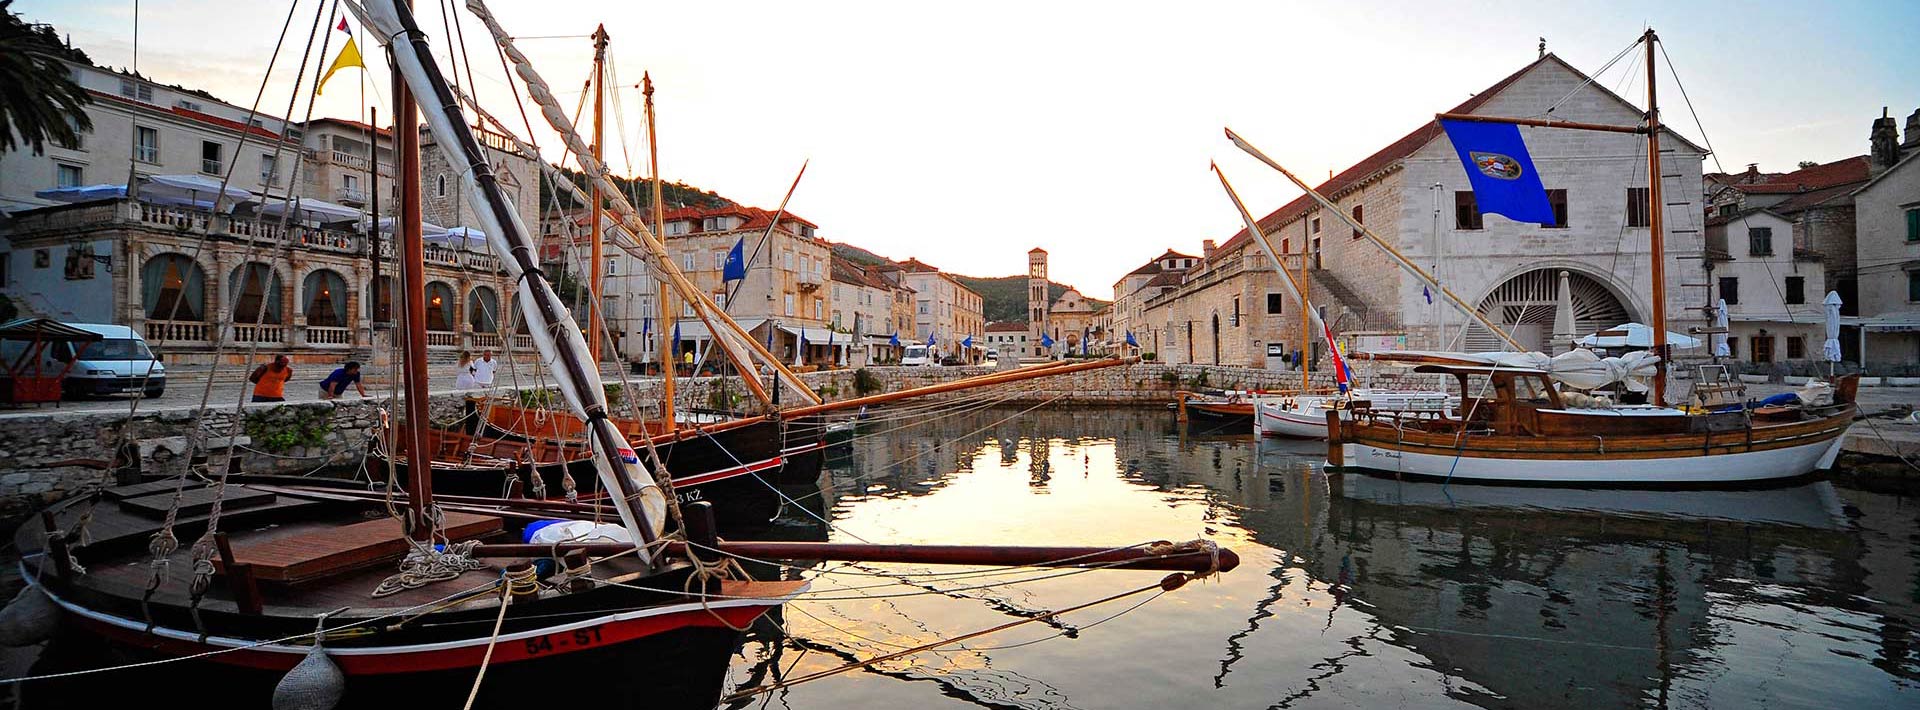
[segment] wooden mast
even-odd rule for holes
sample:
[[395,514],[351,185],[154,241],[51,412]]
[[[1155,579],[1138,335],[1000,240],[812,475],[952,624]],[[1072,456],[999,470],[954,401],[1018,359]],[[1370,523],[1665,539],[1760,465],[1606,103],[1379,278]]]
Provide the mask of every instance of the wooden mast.
[[[603,254],[601,216],[601,189],[597,181],[591,183],[589,212],[590,270],[588,334],[589,354],[596,365],[601,359],[601,342],[605,332],[602,294]],[[605,57],[609,37],[601,23],[592,36],[595,50],[593,64],[593,126],[590,147],[593,158],[598,161],[603,159],[604,144],[603,113],[604,109]]]
[[1659,141],[1659,120],[1656,91],[1655,57],[1657,36],[1650,27],[1645,33],[1647,84],[1647,146],[1649,187],[1648,192],[1649,251],[1651,260],[1653,349],[1657,357],[1653,393],[1655,406],[1664,406],[1666,402],[1668,346],[1667,339],[1663,229],[1664,212]]
[[[1299,279],[1301,294],[1302,315],[1301,319],[1302,337],[1302,361],[1301,365],[1303,394],[1311,390],[1310,371],[1312,359],[1310,355],[1312,349],[1313,335],[1311,330],[1312,308],[1309,298],[1310,283],[1309,262],[1311,255],[1311,236],[1305,234],[1306,220],[1302,220],[1303,228],[1303,240],[1300,255],[1300,274]],[[1284,269],[1284,263],[1278,267]]]
[[[420,175],[421,170],[418,118],[414,99],[397,63],[391,78],[394,97],[393,129],[400,196],[397,231],[400,242],[398,265],[402,275],[403,310],[405,322],[403,345],[403,383],[409,479],[406,484],[408,516],[404,526],[412,541],[431,544],[432,472],[429,439],[429,397],[425,325],[426,309]],[[398,0],[402,6],[411,10],[412,0]]]
[[[662,416],[664,431],[671,432],[677,428],[674,406],[676,397],[674,369],[678,358],[671,352],[672,336],[667,326],[671,313],[668,290],[660,287],[664,282],[657,279],[655,288],[657,297],[660,345],[656,351],[662,354]],[[654,90],[649,73],[643,73],[643,91],[648,140],[651,191],[652,232],[662,239],[666,238],[663,229],[663,191],[659,175],[653,94]],[[743,378],[753,378],[753,373],[741,372]],[[709,337],[719,337],[710,327]]]

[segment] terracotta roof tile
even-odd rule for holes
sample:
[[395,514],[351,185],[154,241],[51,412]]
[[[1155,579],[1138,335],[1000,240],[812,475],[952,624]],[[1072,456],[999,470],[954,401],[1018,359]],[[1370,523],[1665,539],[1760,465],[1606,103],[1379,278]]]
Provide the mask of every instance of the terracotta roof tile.
[[[685,207],[669,209],[664,212],[663,221],[693,220],[697,221],[708,217],[729,216],[743,217],[743,224],[734,229],[765,229],[772,219],[774,212],[754,207],[739,205],[727,205],[720,207]],[[797,221],[808,227],[818,228],[818,226],[788,211],[782,218],[782,221],[790,220]]]
[[1733,184],[1726,187],[1750,194],[1792,194],[1824,189],[1844,185],[1852,185],[1867,181],[1870,177],[1868,156],[1860,155],[1810,167],[1773,177],[1763,182],[1752,184]]
[[1029,328],[1028,323],[1024,322],[996,322],[985,325],[985,332],[1028,332]]
[[171,113],[182,118],[239,132],[244,132],[272,140],[279,140],[281,136],[263,128],[176,106],[170,107],[135,101],[114,94],[88,89],[88,93],[97,99],[102,98],[134,106]]

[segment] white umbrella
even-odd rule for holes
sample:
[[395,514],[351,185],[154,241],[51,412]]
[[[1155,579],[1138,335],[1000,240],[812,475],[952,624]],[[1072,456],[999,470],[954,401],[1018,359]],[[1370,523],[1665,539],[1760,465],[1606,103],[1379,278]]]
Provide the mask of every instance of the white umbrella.
[[[122,184],[98,184],[93,185],[41,190],[34,193],[36,197],[66,203],[74,203],[126,197],[126,186]],[[210,200],[201,199],[197,200],[184,196],[143,192],[140,197],[144,202],[173,206],[189,206],[211,210],[212,204]]]
[[[447,229],[433,223],[422,221],[423,236],[428,237],[436,237],[446,234]],[[397,217],[382,217],[379,221],[379,231],[383,234],[394,234]]]
[[1729,317],[1727,304],[1724,299],[1719,299],[1716,304],[1715,315],[1713,325],[1719,332],[1712,335],[1713,355],[1717,357],[1728,357],[1732,355],[1728,339]]
[[322,200],[310,198],[297,198],[291,201],[276,199],[271,199],[262,204],[259,211],[263,215],[276,217],[289,210],[308,213],[328,222],[358,219],[364,217],[364,212],[358,209]]
[[[1839,362],[1842,356],[1839,342],[1840,312],[1843,302],[1837,292],[1830,291],[1823,301],[1825,313],[1825,340],[1823,344],[1823,357],[1830,363]],[[1833,367],[1829,364],[1829,377]]]
[[222,180],[200,175],[156,175],[147,178],[139,190],[143,196],[151,194],[156,197],[168,197],[211,200],[217,195],[223,194],[233,203],[259,200],[253,192],[228,185],[222,187]]
[[483,231],[467,227],[455,227],[447,229],[442,234],[425,236],[427,241],[445,242],[453,246],[467,246],[475,248],[485,248],[487,243],[487,236]]
[[[1602,336],[1597,333],[1583,337],[1578,342],[1585,346],[1615,348],[1623,347],[1651,348],[1653,344],[1653,328],[1643,324],[1630,322],[1604,330],[1611,331],[1625,331],[1625,336],[1614,335]],[[1666,335],[1667,344],[1673,348],[1686,349],[1700,347],[1701,343],[1699,339],[1669,331]]]

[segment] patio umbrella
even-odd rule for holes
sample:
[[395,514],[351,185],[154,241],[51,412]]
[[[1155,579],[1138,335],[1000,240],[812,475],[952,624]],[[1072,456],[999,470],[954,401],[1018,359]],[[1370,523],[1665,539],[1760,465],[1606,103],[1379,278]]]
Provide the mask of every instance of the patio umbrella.
[[208,176],[196,175],[156,175],[146,178],[140,189],[140,195],[147,196],[211,201],[217,195],[224,194],[233,205],[243,201],[258,201],[258,197],[252,192],[228,185],[223,188],[222,181]]
[[[109,199],[118,199],[126,197],[126,186],[122,184],[99,184],[42,190],[34,192],[36,197],[64,203],[75,203]],[[209,200],[164,194],[159,195],[143,192],[140,197],[142,201],[171,206],[189,206],[204,209],[211,209],[213,203]]]
[[1823,344],[1823,357],[1829,364],[1829,378],[1832,374],[1832,364],[1841,360],[1841,348],[1838,340],[1840,324],[1840,310],[1843,302],[1837,292],[1830,291],[1823,301],[1825,316],[1825,340]]
[[314,198],[297,198],[291,201],[276,199],[271,199],[262,204],[259,210],[260,214],[276,217],[290,210],[297,214],[306,213],[323,222],[333,222],[358,219],[364,216],[364,212],[358,209]]
[[1716,304],[1715,315],[1713,327],[1720,331],[1711,336],[1714,357],[1729,357],[1731,353],[1728,339],[1729,317],[1727,305],[1724,299],[1719,299]]

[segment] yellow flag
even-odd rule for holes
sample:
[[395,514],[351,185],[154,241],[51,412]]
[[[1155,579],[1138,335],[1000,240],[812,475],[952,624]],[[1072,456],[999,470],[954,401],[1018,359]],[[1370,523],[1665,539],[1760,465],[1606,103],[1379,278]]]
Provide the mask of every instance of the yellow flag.
[[365,70],[366,66],[363,61],[354,39],[350,35],[339,54],[323,76],[316,88],[316,95],[320,94],[325,84],[335,72],[343,68],[352,67],[358,67]]

